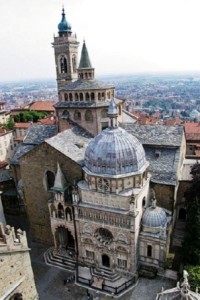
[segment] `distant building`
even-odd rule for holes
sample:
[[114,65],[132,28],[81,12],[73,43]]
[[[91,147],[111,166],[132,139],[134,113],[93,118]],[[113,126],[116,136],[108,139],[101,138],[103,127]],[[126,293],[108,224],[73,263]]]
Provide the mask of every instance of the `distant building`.
[[200,112],[199,112],[195,109],[191,111],[193,112],[190,113],[190,120],[192,121],[196,121],[196,122],[200,121]]
[[186,155],[194,158],[194,159],[198,156],[200,156],[200,122],[186,122],[184,125],[186,140],[186,144],[187,146],[186,151]]

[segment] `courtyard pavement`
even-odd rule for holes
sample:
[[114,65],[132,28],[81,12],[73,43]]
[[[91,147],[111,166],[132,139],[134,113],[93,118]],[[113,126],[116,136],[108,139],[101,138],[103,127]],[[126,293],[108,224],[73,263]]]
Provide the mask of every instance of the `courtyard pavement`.
[[[69,283],[66,285],[64,285],[64,281],[69,276],[73,274],[55,267],[47,266],[44,261],[43,254],[47,249],[47,246],[39,243],[31,242],[29,245],[31,249],[31,258],[33,270],[35,278],[36,286],[39,296],[40,300],[81,300],[87,300],[87,291],[84,287],[78,286],[73,283]],[[174,282],[163,278],[158,277],[152,280],[143,278],[140,278],[136,287],[130,291],[116,299],[123,300],[155,300],[156,294],[161,291],[162,287],[165,289],[173,287],[175,284]],[[96,299],[103,300],[109,300],[113,297],[102,294]],[[91,294],[95,295],[95,291],[91,291]]]

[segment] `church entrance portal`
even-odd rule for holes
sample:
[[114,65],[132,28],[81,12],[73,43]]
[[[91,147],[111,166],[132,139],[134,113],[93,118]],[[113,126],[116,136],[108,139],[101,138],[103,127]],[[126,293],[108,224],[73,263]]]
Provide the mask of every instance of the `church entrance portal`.
[[110,259],[108,255],[104,254],[102,256],[102,265],[109,268],[110,266]]
[[75,249],[75,246],[74,239],[70,231],[66,228],[62,227],[58,227],[56,230],[55,236],[57,245],[57,247],[61,247],[67,249],[65,250]]

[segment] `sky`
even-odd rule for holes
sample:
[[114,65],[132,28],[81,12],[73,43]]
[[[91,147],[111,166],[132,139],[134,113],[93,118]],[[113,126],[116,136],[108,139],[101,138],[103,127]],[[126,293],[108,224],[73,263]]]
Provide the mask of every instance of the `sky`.
[[77,33],[77,38],[80,43],[79,60],[83,41],[85,39],[91,61],[96,73],[96,77],[106,75],[116,75],[142,73],[200,71],[200,0],[194,0],[76,0],[1,0],[0,7],[0,81],[55,78],[56,74],[53,47],[52,49],[53,35],[57,35],[57,26],[61,19],[61,11],[64,4],[67,20],[71,25],[73,33]]

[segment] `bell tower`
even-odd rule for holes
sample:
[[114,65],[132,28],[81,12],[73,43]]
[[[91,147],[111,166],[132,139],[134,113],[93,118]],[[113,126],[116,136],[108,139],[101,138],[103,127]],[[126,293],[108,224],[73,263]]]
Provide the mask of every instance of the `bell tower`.
[[71,26],[66,19],[65,15],[65,11],[63,7],[62,12],[62,17],[61,21],[58,25],[58,36],[54,36],[54,42],[52,43],[54,50],[56,70],[57,81],[58,93],[59,101],[60,99],[60,91],[64,89],[67,84],[77,80],[77,70],[78,52],[79,42],[77,42],[76,34],[72,34]]

